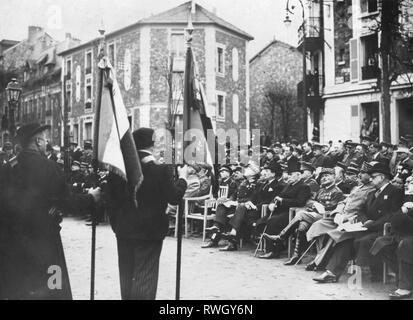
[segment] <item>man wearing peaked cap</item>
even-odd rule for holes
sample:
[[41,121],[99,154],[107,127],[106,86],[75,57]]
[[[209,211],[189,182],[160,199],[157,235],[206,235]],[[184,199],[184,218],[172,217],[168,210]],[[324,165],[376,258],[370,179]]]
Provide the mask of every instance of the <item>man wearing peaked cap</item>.
[[372,255],[370,250],[376,239],[382,235],[384,224],[390,221],[392,216],[399,210],[402,205],[404,196],[404,192],[391,184],[389,180],[391,176],[389,168],[381,162],[371,162],[371,167],[368,171],[371,177],[372,184],[374,188],[367,196],[365,213],[357,218],[361,221],[366,231],[358,232],[350,239],[342,242],[334,248],[332,255],[327,266],[327,271],[322,275],[314,280],[320,283],[333,282],[337,282],[339,278],[345,271],[347,265],[350,259],[354,258],[353,251],[356,252],[356,265],[361,266],[369,266],[371,271],[372,281],[380,281],[382,274],[382,264],[379,258]]
[[355,188],[359,183],[358,179],[359,169],[357,163],[351,162],[344,172],[343,179],[343,180],[337,183],[336,184],[338,188],[343,191],[344,194],[350,194],[350,193],[354,187]]
[[219,187],[228,186],[228,191],[227,198],[232,198],[233,194],[237,191],[238,186],[237,182],[231,177],[233,173],[230,167],[226,166],[222,166],[219,171],[220,175],[219,183]]
[[320,187],[316,180],[314,179],[313,175],[315,171],[315,168],[310,164],[312,163],[305,162],[301,162],[301,168],[300,166],[301,172],[301,176],[303,184],[309,186],[311,190],[312,195],[314,195],[319,191]]
[[[73,194],[70,187],[66,185],[64,174],[56,162],[51,161],[46,158],[46,132],[51,126],[43,126],[38,123],[31,123],[22,126],[17,131],[17,137],[23,148],[17,157],[17,162],[12,169],[12,174],[7,184],[7,192],[0,193],[0,200],[3,218],[0,227],[3,240],[10,241],[8,247],[0,246],[0,258],[7,263],[0,266],[6,269],[0,270],[2,287],[0,299],[15,300],[46,300],[65,300],[72,299],[71,291],[60,234],[61,211],[77,213],[81,210],[93,210],[94,204],[101,198],[101,190],[92,188],[87,195]],[[59,266],[61,271],[61,290],[56,290],[48,285],[50,278],[48,271],[51,266]]]
[[297,233],[294,254],[290,260],[286,262],[286,265],[293,265],[297,263],[306,245],[306,234],[308,230],[314,222],[320,220],[323,216],[323,214],[331,212],[336,208],[337,204],[345,199],[342,191],[335,186],[335,178],[334,169],[328,168],[323,168],[320,174],[321,182],[321,187],[315,196],[313,201],[309,201],[306,205],[304,210],[298,212],[292,221],[281,231],[279,235],[273,236],[266,234],[263,235],[268,239],[279,243],[285,240],[296,231]]

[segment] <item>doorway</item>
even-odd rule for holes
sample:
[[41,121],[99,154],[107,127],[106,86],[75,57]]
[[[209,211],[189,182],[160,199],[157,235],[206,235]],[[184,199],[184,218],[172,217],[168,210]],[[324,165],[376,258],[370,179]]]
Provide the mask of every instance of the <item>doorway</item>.
[[361,104],[361,122],[362,120],[361,129],[361,135],[363,135],[364,130],[367,130],[367,135],[373,139],[378,141],[380,133],[380,111],[379,106],[380,106],[379,102],[372,102],[366,103]]
[[408,98],[404,99],[398,100],[399,122],[399,136],[413,135],[413,98]]

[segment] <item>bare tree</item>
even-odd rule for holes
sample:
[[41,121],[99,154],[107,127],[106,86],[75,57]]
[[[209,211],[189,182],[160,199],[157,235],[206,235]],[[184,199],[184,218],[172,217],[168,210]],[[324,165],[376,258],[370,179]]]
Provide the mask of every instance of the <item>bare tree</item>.
[[270,115],[270,129],[273,137],[282,137],[286,142],[294,135],[292,131],[293,128],[291,119],[298,116],[299,112],[299,108],[297,106],[296,93],[291,91],[284,85],[280,83],[271,83],[273,84],[268,84],[264,90],[264,101],[263,106]]
[[391,88],[392,84],[410,84],[410,91],[413,87],[412,82],[413,66],[413,27],[412,22],[413,4],[413,0],[379,0],[380,13],[379,17],[375,19],[375,24],[370,29],[380,36],[380,44],[379,53],[381,60],[381,71],[378,78],[378,82],[381,93],[381,106],[383,134],[383,140],[387,141],[391,141],[390,115],[391,95]]

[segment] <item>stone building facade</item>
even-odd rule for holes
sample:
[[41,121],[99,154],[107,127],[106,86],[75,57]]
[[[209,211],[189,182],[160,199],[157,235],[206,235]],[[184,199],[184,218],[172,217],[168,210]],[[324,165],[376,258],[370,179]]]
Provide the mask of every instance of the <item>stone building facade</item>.
[[[302,107],[297,104],[297,83],[302,80],[302,55],[296,48],[277,40],[273,40],[250,60],[250,94],[251,116],[251,129],[261,129],[261,135],[267,138],[263,141],[289,141],[294,138],[302,141],[303,135],[303,116]],[[284,97],[289,101],[284,101]]]
[[[73,38],[68,33],[64,41],[58,41],[51,37],[43,28],[36,26],[28,26],[28,38],[17,43],[3,51],[3,70],[10,76],[16,77],[22,88],[22,92],[19,104],[15,110],[15,124],[17,128],[23,124],[36,121],[42,124],[49,124],[52,128],[49,134],[48,139],[51,144],[61,145],[62,127],[61,78],[61,59],[58,54],[62,51],[79,44],[79,40]],[[3,93],[1,100],[1,114],[6,110],[7,100]],[[2,131],[2,144],[8,137],[8,131]]]
[[[182,111],[183,75],[186,49],[185,35],[191,4],[188,2],[167,11],[141,20],[134,24],[105,34],[106,53],[115,69],[121,92],[128,114],[132,130],[141,127],[164,128],[167,121],[168,109],[175,108],[178,122]],[[199,5],[195,5],[195,11],[191,13],[194,29],[192,46],[194,51],[201,82],[204,86],[210,111],[217,128],[249,129],[248,66],[246,54],[248,43],[253,38],[243,31],[223,20]],[[63,64],[62,80],[66,74],[66,90],[69,107],[69,123],[72,140],[82,145],[84,141],[93,139],[94,119],[97,97],[97,54],[99,39],[95,39],[61,53]]]

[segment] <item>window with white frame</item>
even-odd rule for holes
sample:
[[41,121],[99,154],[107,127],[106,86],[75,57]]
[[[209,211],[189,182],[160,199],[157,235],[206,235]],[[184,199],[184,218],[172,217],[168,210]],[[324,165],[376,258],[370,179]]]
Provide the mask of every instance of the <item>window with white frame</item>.
[[71,112],[72,108],[72,87],[70,83],[67,83],[66,88],[66,103],[68,111],[69,112]]
[[86,52],[85,59],[85,74],[91,74],[92,72],[92,50],[90,50]]
[[220,44],[217,45],[216,54],[216,64],[217,62],[216,68],[217,74],[222,76],[225,75],[225,46]]
[[185,56],[186,48],[185,43],[184,30],[180,29],[172,29],[171,31],[170,46],[170,50],[171,56],[179,58],[183,58]]
[[239,121],[239,98],[237,94],[234,94],[233,97],[233,122],[237,124]]
[[370,13],[377,12],[378,10],[378,5],[377,0],[360,0],[360,5],[361,13],[365,14],[366,13]]
[[92,133],[93,135],[92,129],[93,123],[91,122],[85,122],[84,125],[84,140],[92,140]]
[[233,48],[232,53],[232,76],[234,81],[238,81],[239,77],[239,56],[237,48]]
[[87,77],[85,80],[85,110],[91,110],[92,108],[92,98],[93,100],[92,91],[92,77]]
[[72,59],[71,57],[66,60],[66,79],[69,80],[71,79],[72,75]]
[[217,92],[216,97],[216,116],[217,120],[221,120],[221,121],[225,120],[225,93],[223,92]]
[[116,43],[112,42],[108,44],[108,57],[110,62],[112,66],[116,69],[116,64],[115,66],[116,61],[116,57],[115,44]]

